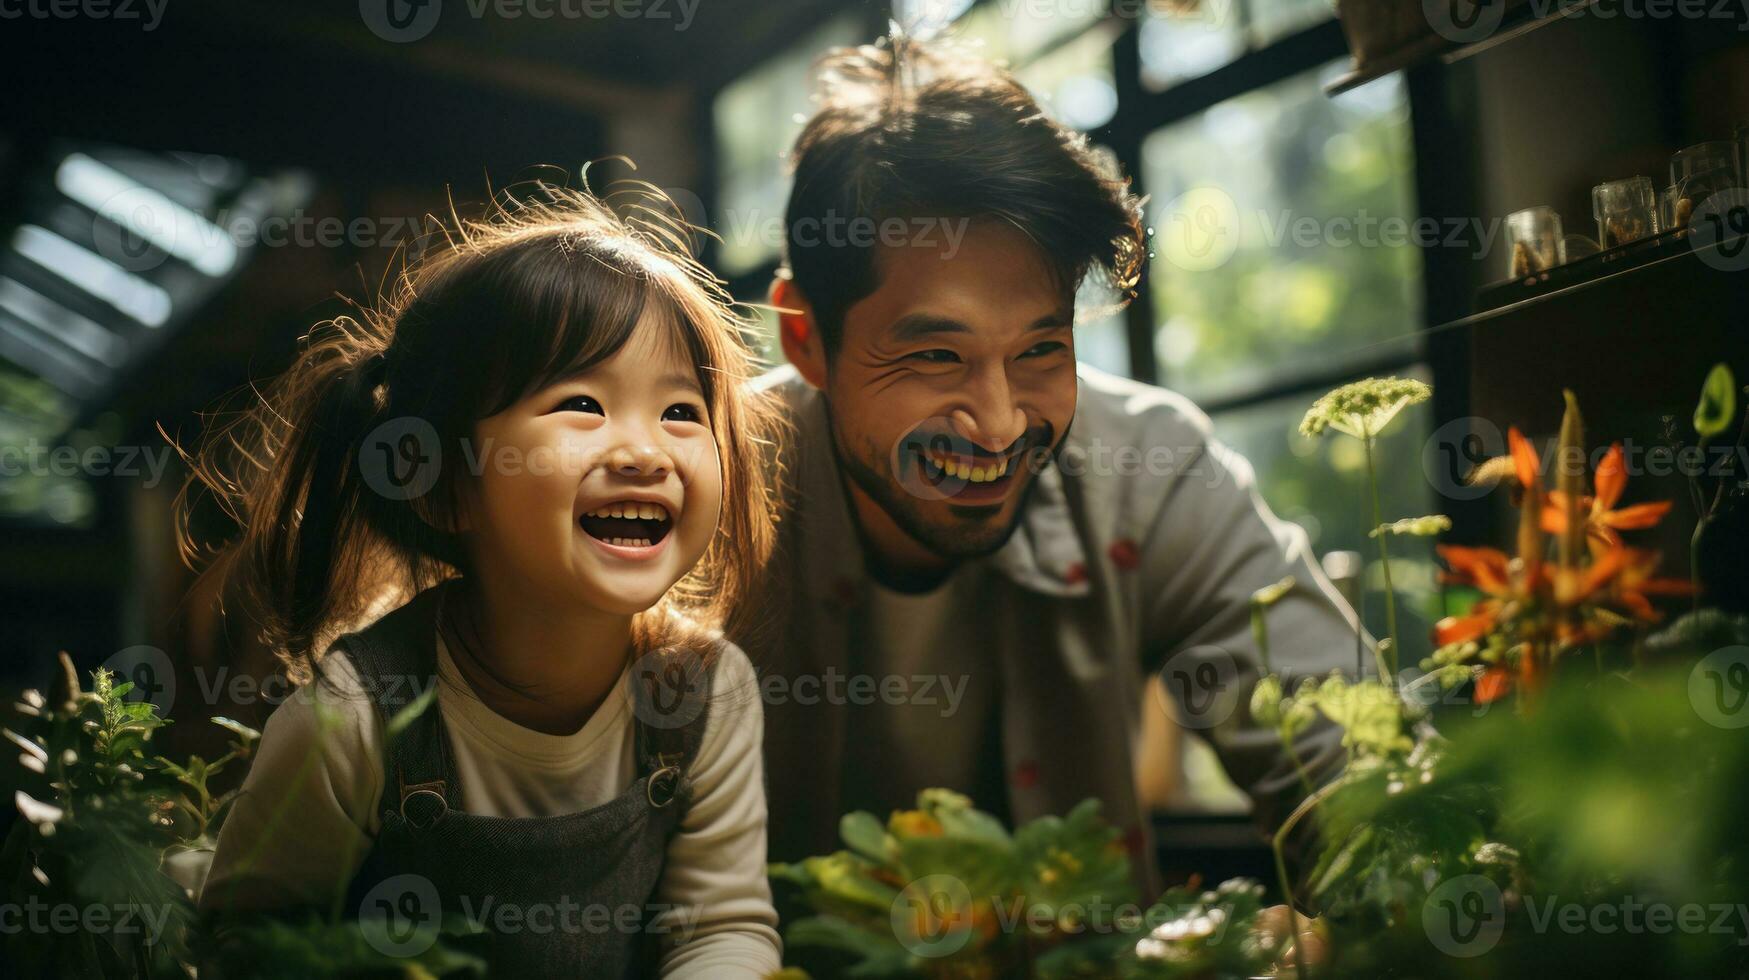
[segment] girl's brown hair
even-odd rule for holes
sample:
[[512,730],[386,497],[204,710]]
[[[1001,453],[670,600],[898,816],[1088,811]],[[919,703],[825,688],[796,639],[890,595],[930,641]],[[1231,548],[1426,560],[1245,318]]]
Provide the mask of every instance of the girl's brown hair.
[[[298,361],[239,414],[210,429],[189,461],[192,474],[180,500],[178,538],[186,561],[210,557],[191,532],[188,517],[202,495],[210,494],[240,529],[237,538],[219,551],[208,574],[220,574],[297,680],[307,679],[321,650],[339,632],[362,625],[372,609],[467,570],[467,555],[453,528],[475,424],[542,387],[607,360],[623,347],[649,311],[672,325],[697,369],[722,463],[723,506],[718,531],[699,564],[656,608],[637,618],[641,646],[669,639],[674,621],[729,630],[774,542],[774,497],[765,463],[778,416],[767,400],[747,390],[754,364],[744,328],[720,282],[689,256],[690,230],[651,187],[625,186],[603,201],[588,193],[542,184],[501,193],[480,220],[451,218],[421,257],[404,267],[374,307],[317,325],[302,341]],[[436,466],[435,480],[384,483],[384,469],[401,453]]]

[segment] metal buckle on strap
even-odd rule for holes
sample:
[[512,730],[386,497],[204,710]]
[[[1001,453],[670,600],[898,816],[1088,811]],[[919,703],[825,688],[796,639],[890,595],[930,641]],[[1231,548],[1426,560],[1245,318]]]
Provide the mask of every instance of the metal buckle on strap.
[[[411,825],[420,830],[427,829],[447,812],[446,782],[442,780],[414,784],[410,786],[401,781],[401,797],[399,810],[401,817]],[[422,796],[436,799],[438,810],[423,822],[408,814],[408,805],[411,800]]]
[[681,782],[682,770],[679,764],[679,756],[675,753],[659,753],[657,759],[660,767],[650,774],[646,786],[647,801],[655,808],[662,808],[672,803],[678,794]]

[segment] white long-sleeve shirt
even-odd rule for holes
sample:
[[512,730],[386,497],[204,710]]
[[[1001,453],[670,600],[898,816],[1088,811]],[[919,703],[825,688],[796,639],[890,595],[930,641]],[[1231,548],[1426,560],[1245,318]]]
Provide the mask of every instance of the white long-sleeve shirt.
[[[384,787],[383,723],[343,651],[337,650],[323,660],[324,682],[303,689],[273,711],[242,791],[224,825],[203,894],[230,909],[264,909],[310,904],[325,906],[356,872],[378,831]],[[762,711],[752,667],[739,647],[722,644],[705,731],[689,773],[693,801],[668,846],[665,867],[650,904],[684,910],[689,939],[663,957],[662,976],[672,978],[760,978],[780,967],[780,945],[765,867],[767,814],[762,765]],[[477,698],[438,639],[438,702],[463,791],[464,812],[501,817],[549,816],[591,809],[623,794],[638,778],[629,670],[579,732],[556,736],[526,729],[493,712]]]

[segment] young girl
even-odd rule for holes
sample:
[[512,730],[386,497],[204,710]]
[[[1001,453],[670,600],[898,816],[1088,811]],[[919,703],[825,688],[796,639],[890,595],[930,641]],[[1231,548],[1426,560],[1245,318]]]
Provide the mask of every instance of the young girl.
[[[227,506],[242,528],[222,567],[304,687],[273,712],[242,793],[225,823],[201,904],[215,911],[353,908],[378,952],[412,956],[429,948],[436,925],[467,918],[490,934],[493,973],[510,976],[762,977],[780,964],[767,878],[760,709],[748,660],[718,632],[770,548],[772,519],[758,455],[772,416],[744,390],[751,362],[719,285],[681,251],[671,223],[622,220],[589,195],[545,189],[539,201],[503,204],[402,274],[381,311],[317,328],[291,372],[195,458],[197,480]],[[335,637],[410,595],[412,599],[365,628]]]

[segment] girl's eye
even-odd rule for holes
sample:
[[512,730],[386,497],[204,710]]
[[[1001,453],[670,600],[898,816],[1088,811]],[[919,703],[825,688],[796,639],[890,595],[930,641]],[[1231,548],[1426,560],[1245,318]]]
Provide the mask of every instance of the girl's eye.
[[918,360],[932,364],[946,364],[957,363],[959,359],[958,355],[952,351],[941,349],[932,349],[917,352],[907,355],[907,359]]
[[702,420],[702,412],[695,406],[684,403],[678,403],[668,407],[661,416],[661,420],[667,422],[690,422],[697,423]]
[[1057,341],[1047,341],[1036,345],[1023,353],[1021,357],[1041,357],[1068,349],[1064,343]]
[[601,415],[605,415],[604,410],[597,400],[589,396],[580,395],[567,398],[556,407],[554,411],[578,412]]

